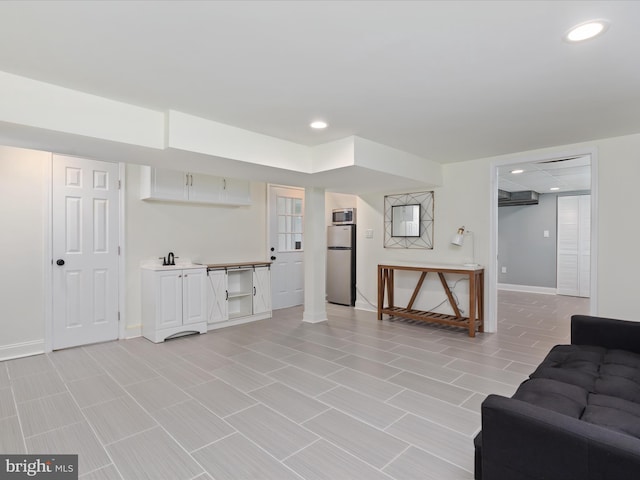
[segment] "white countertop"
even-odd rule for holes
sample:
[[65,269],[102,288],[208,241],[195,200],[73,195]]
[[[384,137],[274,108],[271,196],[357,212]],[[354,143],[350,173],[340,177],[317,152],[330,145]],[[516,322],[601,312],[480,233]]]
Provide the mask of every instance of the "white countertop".
[[143,269],[156,271],[175,270],[200,269],[206,269],[206,265],[202,265],[190,263],[183,263],[181,264],[172,265],[152,264],[147,264],[140,267]]

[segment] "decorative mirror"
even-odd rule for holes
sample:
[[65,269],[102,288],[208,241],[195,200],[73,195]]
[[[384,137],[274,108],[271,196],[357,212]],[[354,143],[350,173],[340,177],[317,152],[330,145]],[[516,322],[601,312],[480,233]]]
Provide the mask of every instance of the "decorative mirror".
[[434,191],[421,192],[384,196],[384,248],[415,249],[433,249],[434,207]]
[[391,237],[420,237],[420,205],[415,204],[413,205],[402,205],[392,206],[391,219]]

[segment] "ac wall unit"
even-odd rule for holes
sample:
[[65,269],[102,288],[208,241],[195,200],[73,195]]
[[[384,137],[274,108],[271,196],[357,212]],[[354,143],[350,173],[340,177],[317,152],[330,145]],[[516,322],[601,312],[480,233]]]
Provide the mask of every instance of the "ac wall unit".
[[499,189],[498,196],[498,207],[510,206],[537,205],[539,202],[539,195],[537,192],[529,190],[527,191],[507,192]]

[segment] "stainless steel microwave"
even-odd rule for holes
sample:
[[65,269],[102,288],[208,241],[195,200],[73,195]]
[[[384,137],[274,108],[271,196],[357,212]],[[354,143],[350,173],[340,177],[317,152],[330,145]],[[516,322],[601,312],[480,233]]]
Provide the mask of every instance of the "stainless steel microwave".
[[356,208],[344,208],[342,209],[336,209],[332,210],[332,225],[341,225],[356,224]]

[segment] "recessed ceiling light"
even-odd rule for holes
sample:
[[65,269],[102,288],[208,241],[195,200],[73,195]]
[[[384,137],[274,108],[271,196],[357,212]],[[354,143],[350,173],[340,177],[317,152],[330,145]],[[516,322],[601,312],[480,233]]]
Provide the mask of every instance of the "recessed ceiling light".
[[583,41],[604,33],[608,27],[609,23],[607,20],[597,19],[599,20],[592,20],[576,25],[569,30],[564,37],[566,41],[573,43]]
[[327,127],[328,125],[326,122],[322,121],[315,121],[310,124],[310,126],[311,128],[316,129],[323,129]]
[[557,191],[561,189],[558,187],[552,187],[551,186],[550,191]]
[[520,169],[515,169],[517,170],[513,170],[509,173],[514,174],[519,174],[524,172],[524,170]]

